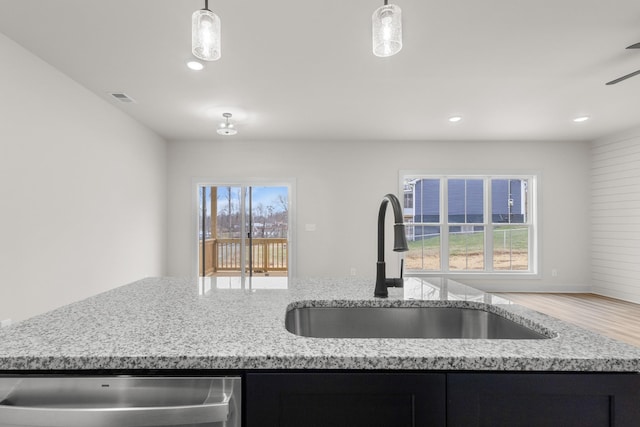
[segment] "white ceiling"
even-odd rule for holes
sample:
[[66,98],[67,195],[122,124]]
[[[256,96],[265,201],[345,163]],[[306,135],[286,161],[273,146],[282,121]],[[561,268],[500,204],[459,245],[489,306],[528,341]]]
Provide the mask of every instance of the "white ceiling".
[[[640,41],[640,2],[636,0],[392,0],[403,10],[403,49],[396,57],[378,58],[371,53],[371,15],[383,0],[211,0],[208,5],[222,20],[222,58],[198,73],[186,69],[185,62],[190,56],[190,14],[204,6],[203,0],[0,0],[0,31],[81,84],[169,140],[213,140],[225,138],[214,133],[223,112],[233,112],[240,133],[230,139],[263,140],[588,140],[640,125],[640,76],[609,87],[604,82],[640,69],[640,50],[624,50],[627,46]],[[111,99],[107,92],[125,92],[138,102],[123,105]],[[590,115],[592,120],[579,124],[571,120],[578,115]],[[453,114],[465,117],[455,125],[446,120]]]

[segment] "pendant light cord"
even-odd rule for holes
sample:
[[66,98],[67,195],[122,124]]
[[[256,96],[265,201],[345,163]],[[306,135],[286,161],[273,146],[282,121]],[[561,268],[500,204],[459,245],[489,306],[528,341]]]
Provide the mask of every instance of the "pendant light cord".
[[[209,10],[208,5],[208,0],[205,0],[205,8],[202,10]],[[385,0],[385,5],[386,3],[386,1],[388,0]]]

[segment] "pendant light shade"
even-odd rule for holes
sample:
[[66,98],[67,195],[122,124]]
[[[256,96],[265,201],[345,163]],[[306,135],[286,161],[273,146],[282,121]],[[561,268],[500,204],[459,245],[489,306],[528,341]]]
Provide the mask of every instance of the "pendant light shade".
[[402,48],[402,33],[401,10],[398,6],[393,4],[389,5],[385,0],[385,4],[379,8],[373,13],[372,20],[372,27],[373,53],[379,57],[386,57],[391,56],[399,52]]
[[208,0],[205,3],[205,8],[194,12],[192,16],[192,52],[195,57],[205,61],[213,61],[218,60],[221,56],[221,23],[218,16],[208,9]]
[[226,136],[231,136],[237,134],[237,129],[236,129],[234,124],[230,123],[229,119],[232,117],[232,113],[223,113],[223,117],[225,118],[225,121],[219,124],[217,131],[218,134]]

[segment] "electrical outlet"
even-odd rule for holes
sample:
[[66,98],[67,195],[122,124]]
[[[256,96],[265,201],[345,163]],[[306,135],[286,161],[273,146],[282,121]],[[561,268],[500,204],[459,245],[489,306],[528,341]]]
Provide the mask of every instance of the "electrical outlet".
[[356,268],[352,267],[350,270],[350,275],[352,276],[356,276]]
[[558,275],[558,270],[555,268],[554,267],[551,271],[551,276],[553,277],[557,277]]
[[12,319],[8,318],[10,319],[7,319],[0,321],[0,327],[6,327],[11,325],[12,323]]

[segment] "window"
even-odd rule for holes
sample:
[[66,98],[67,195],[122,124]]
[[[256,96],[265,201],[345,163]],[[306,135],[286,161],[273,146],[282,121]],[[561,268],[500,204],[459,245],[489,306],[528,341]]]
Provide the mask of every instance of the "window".
[[213,180],[205,182],[194,182],[197,193],[197,203],[195,208],[196,227],[194,263],[197,268],[196,274],[201,277],[213,277],[219,287],[228,278],[240,278],[240,282],[244,287],[245,278],[255,279],[250,285],[254,287],[266,287],[275,288],[286,283],[293,266],[291,240],[291,214],[290,209],[293,204],[293,182],[272,182],[258,179],[254,181],[247,181],[228,183]]
[[405,267],[411,272],[460,273],[492,273],[499,274],[510,273],[527,274],[536,273],[535,251],[536,243],[535,204],[535,175],[484,176],[428,175],[406,174],[400,178],[404,194],[404,211],[409,251],[405,255]]

